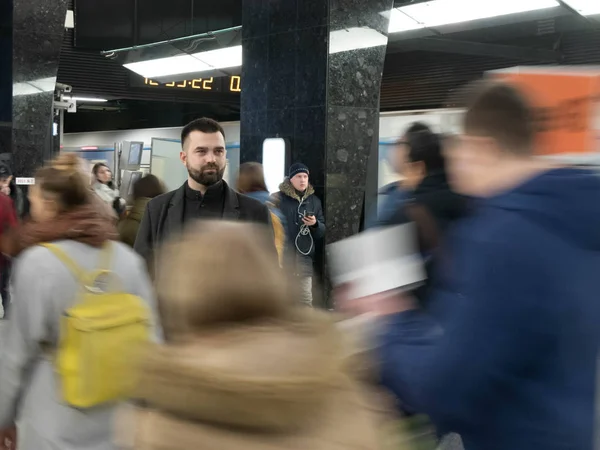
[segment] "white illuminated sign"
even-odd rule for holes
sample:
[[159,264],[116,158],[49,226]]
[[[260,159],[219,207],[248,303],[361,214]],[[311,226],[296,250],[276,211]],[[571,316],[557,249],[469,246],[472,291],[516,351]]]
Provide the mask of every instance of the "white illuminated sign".
[[284,179],[286,170],[285,164],[286,148],[286,144],[284,138],[268,138],[263,141],[263,152],[262,156],[264,175],[268,191],[272,193],[279,191],[279,186]]
[[15,181],[17,185],[34,185],[35,183],[35,178],[32,177],[30,178],[17,177]]

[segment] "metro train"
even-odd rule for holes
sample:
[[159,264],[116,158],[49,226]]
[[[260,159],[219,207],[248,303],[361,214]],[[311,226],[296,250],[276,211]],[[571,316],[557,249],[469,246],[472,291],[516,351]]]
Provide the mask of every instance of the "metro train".
[[[92,164],[98,162],[105,162],[112,167],[115,143],[126,141],[133,142],[144,142],[144,148],[141,161],[141,170],[147,172],[157,172],[156,167],[151,169],[153,139],[164,145],[178,143],[182,127],[173,127],[93,132],[77,133],[66,133],[63,138],[62,147],[64,151],[77,151]],[[385,112],[380,114],[379,147],[379,168],[378,185],[382,186],[389,183],[394,177],[387,165],[386,158],[388,148],[392,143],[396,142],[406,128],[415,121],[421,121],[431,126],[434,131],[442,133],[455,133],[459,131],[462,111],[454,109],[440,109],[399,112]],[[222,124],[225,132],[227,145],[229,152],[239,156],[240,122],[226,122]],[[168,178],[170,173],[156,173],[163,178]],[[230,169],[237,170],[237,163],[232,162]],[[172,180],[175,185],[177,180]]]

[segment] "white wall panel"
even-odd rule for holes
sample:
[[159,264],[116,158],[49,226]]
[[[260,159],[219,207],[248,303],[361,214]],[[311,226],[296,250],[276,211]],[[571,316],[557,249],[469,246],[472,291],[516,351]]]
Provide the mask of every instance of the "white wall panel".
[[[145,147],[150,147],[152,138],[171,139],[179,140],[182,127],[174,127],[172,128],[154,128],[95,132],[77,133],[70,133],[64,134],[62,145],[67,148],[89,146],[113,146],[115,142],[124,141],[143,141]],[[239,128],[239,122],[225,122],[221,124],[224,129],[227,143],[239,142],[240,131]]]

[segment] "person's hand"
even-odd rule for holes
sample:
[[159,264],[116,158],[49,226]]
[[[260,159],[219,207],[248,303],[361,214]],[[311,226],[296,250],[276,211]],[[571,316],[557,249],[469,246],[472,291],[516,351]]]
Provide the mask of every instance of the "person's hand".
[[0,431],[0,450],[15,450],[17,441],[16,442],[17,434],[16,425],[9,428]]
[[313,215],[309,215],[311,216],[306,216],[302,219],[304,224],[310,227],[314,226],[317,222],[316,217]]

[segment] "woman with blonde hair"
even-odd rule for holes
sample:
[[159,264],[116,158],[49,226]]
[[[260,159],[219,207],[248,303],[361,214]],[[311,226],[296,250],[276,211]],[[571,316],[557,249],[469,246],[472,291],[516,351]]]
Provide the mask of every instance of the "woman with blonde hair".
[[162,323],[167,343],[149,348],[142,367],[138,396],[145,406],[119,422],[124,428],[120,438],[121,448],[140,450],[168,449],[173,450],[307,450],[372,450],[378,448],[373,417],[367,409],[360,389],[347,373],[341,335],[328,315],[301,307],[289,299],[291,290],[276,263],[264,249],[271,238],[263,228],[248,224],[221,222],[204,222],[168,247],[162,255],[158,283]]
[[13,426],[19,423],[18,450],[114,450],[112,438],[113,415],[117,406],[114,402],[86,408],[70,406],[64,397],[64,379],[60,378],[56,364],[65,341],[63,316],[80,302],[82,292],[97,292],[99,288],[82,285],[86,272],[102,269],[116,275],[123,294],[138,297],[152,312],[153,306],[152,287],[141,258],[127,246],[117,242],[118,236],[114,223],[105,216],[79,167],[80,163],[76,157],[64,156],[35,173],[36,184],[30,187],[31,220],[10,231],[2,242],[2,251],[16,259],[11,282],[12,305],[0,352],[0,448],[7,447],[7,439],[14,439]]

